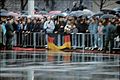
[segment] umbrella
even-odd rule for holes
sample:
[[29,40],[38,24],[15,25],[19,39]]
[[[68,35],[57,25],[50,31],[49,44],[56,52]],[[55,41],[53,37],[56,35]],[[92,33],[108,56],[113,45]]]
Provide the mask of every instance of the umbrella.
[[113,9],[115,11],[120,13],[120,7],[117,7]]
[[102,9],[101,11],[106,14],[116,14],[116,11],[115,10],[107,9]]
[[71,16],[79,17],[85,14],[84,13],[84,12],[79,10],[80,11],[73,11],[68,15]]
[[115,18],[115,15],[109,14],[105,14],[100,17],[101,18],[103,19],[108,18]]
[[101,12],[97,12],[99,13],[96,13],[92,16],[98,16],[99,17],[103,15],[105,13]]
[[94,14],[91,10],[85,9],[84,8],[83,12],[85,16],[92,16]]
[[43,16],[41,15],[34,15],[31,17],[36,17],[43,18]]
[[63,17],[68,16],[68,13],[64,12],[56,15],[59,16]]
[[60,11],[50,11],[49,14],[60,14],[62,12]]
[[1,8],[0,13],[4,12],[2,13],[7,13],[8,11],[4,9],[2,9]]
[[1,9],[0,12],[0,16],[8,16],[8,11],[4,9]]
[[6,13],[3,12],[0,12],[0,16],[8,16],[8,13],[4,12]]
[[20,16],[20,14],[12,12],[8,12],[9,17],[10,16],[15,16],[13,17],[17,16]]
[[49,13],[46,11],[39,11],[39,14],[44,14],[42,15],[47,14]]

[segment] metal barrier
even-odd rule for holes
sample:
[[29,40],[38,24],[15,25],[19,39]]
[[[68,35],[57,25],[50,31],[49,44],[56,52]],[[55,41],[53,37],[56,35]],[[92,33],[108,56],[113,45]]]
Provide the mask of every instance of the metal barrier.
[[[120,59],[120,55],[104,54],[83,53],[79,53],[71,52],[73,53],[63,52],[41,52],[36,51],[27,52],[29,51],[24,52],[20,51],[20,52],[7,51],[3,51],[0,55],[0,68],[1,66],[0,73],[0,79],[3,80],[111,80],[119,80],[119,75],[120,77],[119,70],[120,64],[119,66]],[[66,56],[71,56],[70,61],[71,62],[66,62],[61,56],[67,55],[65,54],[71,54]],[[49,62],[49,57],[50,55],[53,56],[54,60],[52,61],[50,60]]]
[[[40,32],[32,32],[28,34],[24,33],[18,33],[14,36],[14,40],[13,42],[14,46],[19,46],[28,47],[26,46],[35,47],[33,48],[38,47],[45,47],[46,44],[47,46],[46,36],[48,36],[44,33]],[[95,40],[91,40],[91,34],[89,33],[78,33],[74,34],[76,33],[71,33],[71,45],[73,49],[80,48],[84,49],[83,50],[87,48],[88,49],[93,47],[92,45],[94,41]],[[60,46],[64,43],[64,39],[63,34],[56,34],[56,35],[55,39],[56,37],[55,44],[59,46]],[[112,48],[116,49],[120,49],[120,41],[116,41],[116,37],[114,40],[114,47]],[[102,46],[104,47],[105,43],[105,39],[103,35],[103,42]],[[97,41],[96,45],[98,45],[98,39],[97,37]]]
[[14,36],[13,41],[13,45],[16,46],[30,47],[35,47],[33,48],[38,47],[45,47],[45,34],[41,32],[31,32],[29,33],[16,33]]

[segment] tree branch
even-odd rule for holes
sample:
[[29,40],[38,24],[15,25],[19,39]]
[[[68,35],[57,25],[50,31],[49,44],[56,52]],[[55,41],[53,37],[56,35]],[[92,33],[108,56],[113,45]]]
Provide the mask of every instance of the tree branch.
[[107,1],[108,0],[103,0],[103,4],[105,4]]
[[27,4],[28,2],[28,0],[26,0],[25,4],[23,5],[24,9]]
[[94,0],[93,1],[97,6],[101,6]]
[[114,2],[103,6],[104,7],[110,6],[110,5],[114,4]]

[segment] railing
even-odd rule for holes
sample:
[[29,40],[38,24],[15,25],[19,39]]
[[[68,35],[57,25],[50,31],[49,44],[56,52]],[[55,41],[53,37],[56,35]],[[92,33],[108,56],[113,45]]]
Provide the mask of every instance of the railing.
[[[40,32],[32,32],[28,34],[24,33],[17,33],[14,37],[13,42],[14,46],[18,46],[29,47],[35,47],[33,48],[38,47],[45,47],[47,45],[46,36],[48,36],[44,33]],[[77,34],[71,33],[71,45],[73,49],[80,48],[84,49],[83,50],[87,48],[91,48],[94,46],[91,46],[91,43],[93,43],[93,41],[91,41],[91,34],[89,33],[75,33]],[[54,38],[56,38],[56,45],[60,46],[64,43],[64,39],[63,34],[55,34],[58,35]],[[120,41],[116,41],[116,37],[114,40],[114,47],[112,48],[116,49],[120,49]],[[103,35],[103,46],[105,46],[105,40]],[[98,40],[97,41],[98,43]]]

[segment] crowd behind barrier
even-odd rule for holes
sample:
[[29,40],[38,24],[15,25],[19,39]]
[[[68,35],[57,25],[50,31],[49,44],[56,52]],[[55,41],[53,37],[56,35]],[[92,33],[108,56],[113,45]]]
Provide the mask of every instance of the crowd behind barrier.
[[109,15],[108,18],[102,18],[93,16],[90,18],[88,18],[84,16],[77,17],[71,16],[61,16],[53,17],[49,16],[47,17],[25,17],[14,18],[12,17],[5,17],[1,18],[0,27],[0,32],[1,40],[0,45],[2,49],[2,46],[6,46],[6,49],[12,49],[12,42],[14,43],[14,47],[15,46],[29,47],[27,46],[36,47],[45,47],[47,44],[47,34],[56,34],[57,36],[57,45],[60,46],[63,42],[64,41],[62,35],[66,34],[70,34],[71,36],[71,44],[72,48],[76,49],[77,48],[87,48],[91,50],[93,50],[97,48],[98,50],[102,50],[104,49],[106,51],[108,47],[107,47],[110,41],[110,43],[109,48],[110,46],[110,51],[112,51],[113,47],[116,48],[120,48],[120,42],[119,38],[120,34],[120,19],[119,17],[109,18]]

